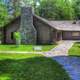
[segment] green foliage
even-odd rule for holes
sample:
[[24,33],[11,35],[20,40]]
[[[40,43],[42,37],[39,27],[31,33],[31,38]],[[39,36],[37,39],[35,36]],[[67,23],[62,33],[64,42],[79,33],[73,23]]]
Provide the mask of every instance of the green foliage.
[[12,16],[8,14],[8,7],[3,2],[3,0],[0,0],[0,27],[2,27],[8,23],[9,21],[10,23],[10,20],[18,16],[19,14],[20,16],[20,1],[25,2],[23,3],[27,6],[32,6],[33,7],[36,14],[47,19],[56,20],[67,20],[80,19],[80,0],[14,0],[9,3],[11,4],[7,4],[8,6],[12,7],[14,12],[13,12]]
[[4,4],[0,4],[0,27],[5,26],[3,25],[7,24],[9,18],[6,6]]
[[37,14],[43,17],[48,19],[61,20],[61,19],[64,20],[70,20],[74,19],[75,15],[74,17],[74,10],[70,1],[68,0],[64,1],[66,0],[52,0],[46,1],[48,0],[43,0],[39,2],[41,3],[39,4],[41,5],[37,6],[36,11]]
[[80,42],[76,42],[69,51],[69,55],[74,56],[80,56]]
[[65,20],[73,20],[75,18],[75,14],[74,9],[72,5],[72,1],[71,3],[70,0],[58,0],[56,6],[57,4],[58,12],[60,14],[58,14],[60,17],[60,19]]
[[40,1],[39,5],[40,3],[40,5],[34,8],[37,8],[35,9],[36,11],[35,10],[36,14],[37,14],[41,16],[42,17],[46,18],[50,18],[52,16],[53,18],[53,15],[56,15],[52,13],[53,9],[53,7],[56,5],[53,5],[54,3],[55,2],[50,0],[49,2],[51,4],[48,4],[48,2],[45,0],[41,1]]
[[[19,0],[16,0],[16,3],[15,0],[12,2],[9,3],[11,4],[5,4],[4,1],[0,1],[0,27],[2,27],[9,23],[12,19],[19,15],[20,15],[20,9],[19,4]],[[8,8],[12,7],[13,7],[14,11],[13,15],[9,15],[9,14]]]
[[14,32],[14,38],[17,39],[21,39],[20,32]]
[[14,39],[16,40],[16,44],[18,47],[21,43],[21,37],[20,32],[14,32]]
[[56,11],[57,7],[56,9],[56,4],[53,3],[57,2],[55,0],[51,0],[48,2],[45,0],[44,0],[40,2],[40,6],[39,6],[36,8],[38,12],[35,13],[39,13],[37,14],[43,17],[48,19],[51,18],[55,18],[57,16],[56,12],[53,11]]
[[16,17],[20,15],[20,7],[19,0],[13,0],[12,5],[12,6],[14,10],[13,16]]
[[74,0],[73,2],[73,6],[75,10],[76,19],[80,19],[80,0]]
[[31,6],[33,4],[33,0],[23,0],[24,4],[28,6]]

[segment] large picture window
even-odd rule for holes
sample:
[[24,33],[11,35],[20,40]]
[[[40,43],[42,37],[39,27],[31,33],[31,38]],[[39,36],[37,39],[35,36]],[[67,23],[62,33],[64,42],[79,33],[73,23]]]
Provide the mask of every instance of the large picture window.
[[79,36],[79,32],[72,32],[72,36]]

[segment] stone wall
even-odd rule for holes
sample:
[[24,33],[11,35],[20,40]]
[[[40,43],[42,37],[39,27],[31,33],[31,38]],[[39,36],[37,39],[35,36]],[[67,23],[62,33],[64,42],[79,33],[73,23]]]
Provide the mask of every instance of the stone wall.
[[22,44],[35,44],[36,42],[36,30],[34,26],[33,25],[33,19],[32,8],[30,7],[22,7],[21,11],[22,9],[21,14],[21,22],[20,26],[21,40]]

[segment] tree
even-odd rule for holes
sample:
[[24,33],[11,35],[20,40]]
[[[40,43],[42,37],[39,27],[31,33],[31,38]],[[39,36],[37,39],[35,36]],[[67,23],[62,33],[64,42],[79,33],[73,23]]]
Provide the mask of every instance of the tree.
[[0,27],[5,26],[3,25],[7,24],[9,18],[6,6],[4,4],[0,3]]
[[57,2],[57,6],[59,11],[58,12],[60,16],[61,19],[68,20],[73,20],[75,18],[75,14],[74,9],[72,5],[72,1],[68,0],[58,0]]
[[40,16],[48,19],[51,18],[55,18],[57,16],[56,11],[57,10],[56,5],[56,0],[49,0],[49,3],[47,0],[44,0],[40,1],[39,5],[40,3],[40,5],[36,7],[36,8],[38,12],[35,12],[39,14],[37,15],[41,15]]
[[41,0],[40,3],[39,7],[38,5],[37,7],[37,11],[39,11],[35,13],[39,13],[37,14],[45,18],[50,19],[61,20],[59,19],[68,20],[69,19],[70,20],[74,19],[74,10],[72,6],[72,3],[68,0],[48,0],[50,1],[46,0]]
[[80,0],[74,0],[73,6],[75,10],[76,18],[76,19],[80,19]]
[[20,13],[20,9],[19,0],[12,0],[10,4],[12,4],[13,12],[12,16],[13,15],[15,17],[19,15]]

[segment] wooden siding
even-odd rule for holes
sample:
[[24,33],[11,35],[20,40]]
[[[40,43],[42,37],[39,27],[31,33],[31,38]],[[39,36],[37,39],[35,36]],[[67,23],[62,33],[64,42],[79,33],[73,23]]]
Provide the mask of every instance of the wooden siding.
[[[77,31],[67,31],[63,32],[63,36],[62,34],[63,40],[80,40],[80,32],[78,31]],[[79,32],[79,35],[77,36],[73,36],[73,33],[75,32]]]

